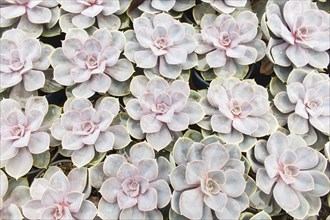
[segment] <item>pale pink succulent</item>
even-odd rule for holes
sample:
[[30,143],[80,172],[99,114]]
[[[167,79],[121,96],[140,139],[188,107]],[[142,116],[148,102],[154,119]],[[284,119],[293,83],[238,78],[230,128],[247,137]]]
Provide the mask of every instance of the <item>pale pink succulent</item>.
[[181,80],[176,80],[169,83],[161,77],[155,77],[150,80],[143,76],[133,77],[131,84],[131,92],[135,97],[128,101],[126,105],[126,110],[130,117],[128,122],[129,130],[132,136],[141,139],[145,136],[147,141],[158,151],[166,147],[172,140],[171,132],[173,133],[182,131],[187,129],[190,124],[198,123],[204,116],[204,112],[199,103],[189,100],[190,90],[189,85],[185,82]]
[[53,137],[61,141],[63,149],[71,151],[72,163],[78,167],[81,167],[89,163],[94,157],[96,151],[102,153],[106,152],[114,148],[119,149],[123,148],[130,143],[130,138],[125,127],[121,125],[111,125],[114,118],[118,114],[119,108],[119,103],[117,99],[112,97],[105,97],[98,100],[94,108],[92,104],[88,99],[82,98],[72,98],[66,101],[63,114],[59,120],[55,121],[51,129]]
[[211,211],[215,211],[215,216],[219,219],[238,219],[240,213],[248,207],[249,201],[247,194],[245,192],[246,182],[243,176],[244,172],[244,163],[240,160],[241,154],[237,145],[223,145],[218,142],[206,144],[198,143],[186,138],[179,138],[174,147],[173,154],[175,161],[178,166],[174,169],[170,175],[171,184],[174,189],[171,204],[172,209],[177,213],[189,219],[213,219]]
[[27,173],[32,168],[33,162],[32,154],[39,154],[44,152],[49,149],[50,141],[50,137],[48,133],[44,131],[40,131],[40,129],[48,110],[48,103],[45,98],[37,97],[29,98],[25,107],[25,111],[22,111],[19,103],[11,99],[4,99],[0,101],[1,123],[1,129],[0,133],[1,141],[1,153],[0,157],[1,167],[5,167],[6,172],[11,176],[17,179]]
[[[99,204],[98,215],[103,219],[163,219],[162,213],[157,208],[163,208],[170,202],[171,196],[171,191],[167,181],[168,175],[167,169],[165,169],[158,164],[159,158],[156,160],[153,148],[145,142],[134,145],[130,150],[130,157],[127,159],[120,155],[116,154],[109,155],[105,160],[103,166],[104,172],[108,178],[103,183],[100,190],[102,197]],[[163,160],[166,160],[168,165],[170,164],[164,157]]]
[[30,188],[30,194],[32,199],[23,205],[22,210],[25,217],[29,219],[56,219],[60,220],[75,219],[92,219],[97,215],[97,210],[94,204],[90,201],[85,199],[90,195],[84,191],[88,184],[87,172],[87,168],[73,169],[66,177],[62,170],[57,167],[50,167],[47,171],[43,178],[38,178],[33,181]]
[[110,31],[106,29],[100,29],[95,31],[90,37],[86,31],[79,29],[71,29],[66,35],[62,48],[57,48],[51,56],[51,62],[54,69],[54,79],[59,83],[66,86],[74,86],[72,92],[74,96],[87,98],[92,96],[95,92],[102,93],[106,93],[111,86],[112,80],[123,82],[128,80],[135,70],[132,65],[126,58],[119,59],[120,53],[124,49],[125,39],[123,33],[116,31]]
[[134,31],[130,30],[124,33],[128,42],[125,47],[125,56],[132,62],[136,63],[137,67],[148,69],[152,69],[153,72],[158,73],[164,77],[174,79],[178,77],[182,71],[189,69],[197,65],[197,55],[193,53],[197,43],[193,36],[195,32],[192,26],[187,24],[183,24],[176,20],[171,16],[164,13],[154,15],[149,15],[145,14],[133,21]]
[[273,196],[278,205],[295,218],[302,219],[308,216],[312,216],[317,214],[321,207],[321,201],[320,197],[325,195],[329,192],[330,186],[329,178],[324,173],[326,166],[326,158],[321,154],[315,150],[307,146],[304,140],[300,136],[293,134],[287,136],[282,133],[277,131],[270,136],[268,141],[262,140],[258,141],[255,147],[249,153],[249,158],[252,164],[253,171],[257,173],[256,180],[257,185],[263,192],[269,196]]
[[247,2],[247,0],[202,0],[202,2],[210,3],[211,6],[217,11],[221,13],[229,13],[233,12],[236,8],[242,8],[246,6]]
[[167,12],[169,12],[171,10],[178,11],[176,12],[181,12],[187,10],[195,5],[195,0],[165,0],[167,1],[159,0],[144,0],[142,4],[138,6],[138,9],[144,12],[151,13],[158,13],[162,11]]

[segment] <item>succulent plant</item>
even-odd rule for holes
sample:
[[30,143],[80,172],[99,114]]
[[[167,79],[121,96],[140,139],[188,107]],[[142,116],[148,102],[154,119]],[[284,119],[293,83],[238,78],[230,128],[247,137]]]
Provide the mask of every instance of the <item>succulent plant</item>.
[[[117,154],[109,155],[105,160],[103,166],[104,172],[108,178],[103,183],[100,190],[102,197],[99,203],[98,214],[102,219],[164,219],[158,208],[163,208],[170,202],[171,196],[171,191],[167,181],[169,172],[160,164],[165,164],[169,167],[169,163],[165,158],[161,157],[156,160],[153,148],[145,142],[134,144],[130,150],[130,157],[126,159],[122,156]],[[167,161],[166,163],[160,163],[157,161]]]
[[58,15],[59,11],[58,2],[55,0],[2,0],[0,8],[0,28],[11,27],[15,26],[18,20],[17,28],[24,30],[26,34],[32,37],[39,37],[43,30],[43,24],[48,28],[54,27],[58,20]]
[[326,135],[330,135],[330,79],[328,75],[321,73],[319,73],[314,70],[311,71],[302,69],[294,69],[290,74],[288,78],[286,91],[279,92],[274,99],[274,104],[279,111],[288,115],[288,122],[287,120],[288,127],[291,133],[302,135],[306,134],[312,130],[316,129],[322,132]]
[[321,201],[319,197],[326,195],[329,192],[330,186],[329,178],[324,173],[326,166],[326,160],[324,156],[315,150],[307,146],[304,140],[300,136],[293,134],[287,136],[282,133],[277,131],[272,134],[267,141],[263,140],[258,141],[255,147],[249,153],[253,171],[257,173],[256,180],[257,186],[266,194],[273,196],[278,205],[295,218],[302,219],[308,216],[312,216],[317,214],[321,207]]
[[183,24],[176,20],[171,16],[164,13],[155,15],[149,14],[145,14],[140,17],[135,19],[133,23],[134,31],[132,30],[125,32],[127,42],[124,53],[127,58],[141,68],[147,69],[151,69],[155,72],[167,78],[175,79],[180,75],[181,71],[189,69],[197,65],[197,55],[193,53],[197,43],[193,36],[195,32],[192,26],[187,24]]
[[227,14],[232,12],[237,8],[241,8],[246,6],[247,2],[247,0],[202,0],[202,2],[210,3],[211,6],[217,11],[221,13],[227,13]]
[[1,167],[5,167],[6,173],[17,179],[27,173],[32,168],[33,162],[32,154],[39,154],[44,152],[49,149],[50,141],[50,137],[48,133],[44,131],[40,131],[40,129],[48,110],[48,103],[46,99],[41,97],[33,97],[28,100],[24,111],[22,111],[19,103],[11,99],[4,99],[0,101],[1,123],[1,129],[0,133],[1,141],[1,150],[0,161]]
[[44,72],[50,66],[49,57],[54,48],[50,46],[42,43],[38,40],[30,37],[23,31],[16,29],[12,29],[3,33],[0,42],[1,51],[0,54],[1,58],[0,85],[0,90],[13,87],[21,83],[23,84],[23,88],[27,91],[34,91],[44,86],[45,82],[45,77]]
[[118,31],[109,31],[106,29],[100,29],[95,31],[90,37],[86,31],[79,29],[71,29],[66,35],[62,48],[57,48],[51,56],[51,62],[54,69],[54,79],[59,83],[66,86],[75,86],[72,91],[73,95],[77,97],[83,97],[87,98],[92,96],[95,92],[102,93],[106,93],[111,86],[112,81],[127,81],[133,73],[134,71],[132,64],[126,59],[119,59],[120,53],[124,49],[125,41],[124,35]]
[[158,151],[164,148],[172,141],[172,137],[171,133],[182,131],[188,128],[189,125],[196,123],[204,117],[204,113],[202,108],[198,103],[187,99],[190,94],[190,89],[187,83],[181,80],[176,80],[169,83],[161,77],[155,77],[150,80],[143,76],[137,76],[132,79],[130,87],[132,95],[136,97],[129,100],[126,105],[126,110],[129,115],[131,120],[128,121],[129,131],[134,138],[143,139],[145,134],[146,140]]
[[174,160],[178,166],[174,169],[170,175],[171,184],[174,189],[171,204],[172,209],[177,213],[189,219],[212,219],[212,215],[211,210],[215,212],[215,216],[219,219],[238,219],[240,213],[248,207],[249,200],[247,195],[244,191],[246,186],[246,182],[243,176],[244,172],[244,163],[240,160],[241,154],[238,146],[229,144],[223,145],[218,142],[205,144],[196,142],[186,138],[179,138],[174,147],[173,152]]
[[266,10],[267,25],[272,34],[268,43],[267,54],[271,61],[277,65],[287,67],[292,66],[295,68],[299,68],[308,65],[310,65],[316,68],[326,68],[329,63],[329,55],[327,51],[330,47],[329,23],[330,15],[326,12],[318,9],[316,3],[306,0],[299,1],[295,0],[290,0],[285,3],[283,7],[273,2],[267,5]]
[[89,100],[84,98],[72,98],[66,101],[64,108],[64,112],[60,119],[54,122],[51,130],[52,134],[57,140],[61,140],[62,145],[62,149],[71,151],[72,163],[78,167],[81,167],[87,164],[94,158],[95,152],[104,153],[114,148],[117,149],[121,149],[128,145],[131,140],[125,127],[121,125],[111,125],[114,118],[118,114],[119,108],[119,103],[117,99],[112,97],[105,97],[99,99],[95,105],[95,109]]
[[[258,19],[256,15],[249,11],[239,12],[234,16],[227,14],[221,14],[218,16],[211,14],[206,14],[201,21],[201,33],[196,34],[196,38],[198,43],[195,53],[205,55],[206,63],[210,68],[212,68],[217,76],[225,78],[236,74],[241,77],[242,73],[247,71],[245,70],[247,66],[260,60],[264,57],[266,50],[266,46],[258,34]],[[238,1],[230,1],[234,3]]]
[[85,199],[90,195],[84,191],[88,184],[87,172],[87,168],[81,168],[79,169],[75,168],[66,176],[60,168],[56,167],[49,167],[43,178],[38,178],[33,181],[30,188],[30,194],[32,199],[24,204],[22,208],[23,214],[26,218],[31,219],[92,219],[97,215],[97,210],[94,204],[90,201]]
[[268,135],[274,132],[278,127],[277,120],[270,110],[270,104],[268,100],[268,94],[266,89],[251,80],[244,80],[242,81],[236,78],[226,78],[228,79],[215,78],[211,83],[207,93],[207,97],[201,99],[200,102],[202,105],[207,116],[210,116],[210,126],[207,127],[208,130],[212,130],[218,133],[223,140],[228,143],[233,143],[237,144],[243,142],[246,136],[253,137],[260,137]]
[[142,4],[138,6],[138,9],[144,12],[151,13],[157,13],[161,11],[168,12],[171,10],[178,11],[176,12],[181,12],[187,10],[195,5],[195,0],[169,0],[165,1],[159,0],[147,0],[142,3]]
[[23,219],[23,217],[20,210],[21,206],[30,199],[29,190],[29,188],[25,186],[21,186],[21,185],[16,187],[9,192],[9,185],[10,185],[6,175],[1,169],[0,171],[0,199],[1,197],[0,204],[0,218],[3,219]]

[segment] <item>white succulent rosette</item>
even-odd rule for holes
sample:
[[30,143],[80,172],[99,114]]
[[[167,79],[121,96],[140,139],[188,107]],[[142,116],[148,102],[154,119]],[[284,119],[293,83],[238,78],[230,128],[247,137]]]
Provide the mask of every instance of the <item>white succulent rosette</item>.
[[127,122],[128,129],[133,138],[140,139],[146,138],[153,148],[159,151],[169,145],[172,140],[174,135],[187,129],[189,125],[199,122],[204,116],[204,112],[201,105],[198,102],[188,99],[190,94],[189,84],[181,80],[175,80],[169,83],[164,79],[160,77],[153,77],[150,81],[144,76],[137,76],[132,79],[130,87],[131,92],[134,97],[126,103],[126,108],[127,112],[130,117]]
[[46,172],[42,178],[35,178],[31,185],[30,190],[31,199],[23,205],[22,210],[24,216],[29,219],[57,219],[61,220],[72,219],[92,219],[97,215],[97,210],[95,206],[91,201],[87,200],[90,194],[90,187],[88,182],[87,169],[85,168],[73,168],[67,176],[66,176],[60,168],[56,167],[50,167]]
[[134,71],[133,65],[126,58],[120,58],[120,55],[124,48],[125,44],[125,38],[122,32],[116,31],[110,31],[106,29],[101,29],[97,30],[90,36],[85,30],[79,29],[71,29],[66,35],[65,39],[61,48],[57,48],[52,54],[50,59],[54,70],[54,80],[62,85],[72,87],[73,96],[89,98],[96,93],[104,93],[109,92],[114,95],[124,95],[125,91],[123,89],[125,83],[129,83],[128,81]]
[[125,32],[127,43],[125,47],[124,55],[132,62],[136,64],[138,68],[143,68],[145,72],[149,71],[167,78],[174,79],[178,78],[183,70],[187,70],[192,68],[197,65],[197,55],[194,53],[197,43],[193,36],[195,32],[194,28],[190,25],[175,20],[171,15],[163,13],[155,15],[144,13],[141,17],[137,18],[133,21],[133,26],[134,30],[129,30]]
[[[256,172],[256,185],[261,189],[251,199],[252,203],[256,202],[258,209],[264,209],[272,198],[282,209],[295,218],[301,219],[318,214],[321,208],[321,201],[320,197],[325,195],[329,192],[330,186],[330,182],[328,176],[324,173],[327,165],[327,160],[321,153],[307,146],[304,140],[300,136],[293,134],[287,136],[281,132],[277,131],[270,136],[268,141],[262,140],[258,141],[255,147],[248,152],[248,158],[251,163],[253,171]],[[264,204],[266,205],[263,207],[259,205]]]
[[203,129],[216,132],[225,143],[239,144],[242,151],[245,152],[252,147],[256,142],[257,138],[269,135],[270,134],[277,130],[278,126],[277,120],[270,108],[270,104],[267,90],[263,87],[257,84],[252,80],[241,80],[232,77],[225,79],[217,78],[212,81],[205,97],[200,100],[200,102],[204,109],[206,116],[199,124]]
[[15,100],[9,99],[4,99],[0,101],[1,125],[0,135],[1,139],[0,144],[1,153],[0,158],[0,166],[5,168],[7,174],[17,179],[28,173],[33,164],[33,158],[32,154],[40,154],[48,150],[50,145],[50,136],[45,130],[44,125],[49,122],[45,118],[48,111],[48,103],[45,97],[32,97],[27,100],[24,112],[21,107]]
[[233,12],[237,8],[244,8],[247,4],[247,0],[202,0],[202,2],[209,3],[213,9],[214,8],[217,12],[223,13],[227,13],[228,14]]

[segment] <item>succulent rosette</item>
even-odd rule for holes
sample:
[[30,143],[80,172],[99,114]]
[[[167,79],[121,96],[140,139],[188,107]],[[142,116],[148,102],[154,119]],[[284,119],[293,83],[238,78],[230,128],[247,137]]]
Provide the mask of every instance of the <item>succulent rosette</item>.
[[198,125],[207,130],[211,130],[217,132],[221,139],[225,142],[239,144],[242,151],[245,151],[253,146],[257,137],[262,137],[273,133],[278,127],[277,119],[272,113],[268,99],[268,94],[265,88],[257,84],[252,80],[244,80],[242,81],[236,78],[229,78],[225,79],[217,78],[211,81],[206,97],[201,98],[200,102],[203,107],[207,117]]
[[202,2],[209,3],[213,9],[214,8],[217,11],[221,13],[231,13],[237,8],[242,8],[246,6],[247,2],[247,0],[202,0]]
[[313,141],[306,141],[310,145],[315,143],[317,139],[317,135],[315,130],[317,130],[328,136],[330,135],[330,79],[328,75],[321,73],[319,73],[314,70],[294,69],[290,74],[287,81],[286,91],[282,91],[277,94],[274,99],[274,104],[279,111],[287,116],[287,123],[289,131],[292,133],[309,137],[303,137]]
[[23,89],[29,92],[37,90],[43,87],[45,83],[45,75],[44,71],[50,66],[49,57],[54,48],[49,45],[43,44],[37,39],[30,37],[23,31],[15,29],[4,32],[0,40],[0,44],[1,50],[0,55],[1,59],[0,74],[0,92],[7,88],[18,87],[23,87]]
[[[27,186],[23,186],[21,185],[17,186],[13,189],[12,189],[5,173],[1,170],[0,171],[0,218],[3,219],[23,219],[20,209],[23,204],[29,200],[30,200],[29,189]],[[11,191],[7,190],[11,187]]]
[[92,103],[88,99],[82,98],[72,98],[67,100],[64,107],[64,112],[59,120],[56,120],[51,127],[51,132],[54,138],[61,141],[63,149],[70,151],[72,161],[75,166],[81,167],[89,163],[95,157],[95,151],[99,153],[105,153],[112,149],[121,149],[128,145],[131,140],[125,127],[121,125],[113,125],[111,124],[113,120],[117,115],[119,110],[119,103],[117,99],[112,97],[101,97],[96,103],[94,108]]
[[124,53],[127,58],[141,68],[149,70],[164,77],[172,79],[176,79],[181,74],[182,70],[190,69],[197,65],[197,55],[194,53],[197,43],[193,36],[195,32],[194,28],[190,25],[181,23],[168,14],[163,13],[155,15],[146,13],[133,21],[134,30],[125,31],[127,42]]
[[272,34],[268,43],[267,54],[269,58],[274,64],[285,67],[293,66],[294,68],[298,68],[309,65],[315,68],[327,68],[329,61],[329,55],[327,51],[330,47],[330,41],[329,26],[330,16],[327,12],[318,9],[316,3],[306,0],[299,1],[295,0],[289,0],[282,6],[273,2],[269,3],[266,8],[266,14],[267,25]]
[[94,25],[98,26],[100,28],[105,28],[113,30],[118,30],[121,24],[120,18],[117,15],[123,14],[128,8],[132,0],[57,0],[61,5],[61,9],[68,13],[63,13],[60,18],[59,23],[62,31],[67,32],[72,28],[86,29]]
[[103,166],[103,170],[107,178],[101,186],[100,192],[102,196],[98,208],[98,215],[103,219],[163,219],[162,213],[158,209],[163,208],[170,202],[171,196],[171,191],[167,181],[170,170],[170,163],[164,157],[160,157],[156,160],[153,148],[145,142],[134,144],[130,150],[129,156],[126,160],[122,155],[109,155],[105,160]]
[[209,68],[213,68],[214,73],[219,77],[226,78],[234,75],[240,78],[244,77],[248,70],[248,65],[252,64],[262,59],[266,52],[266,44],[261,39],[261,35],[258,35],[258,19],[256,15],[249,11],[243,11],[235,15],[221,14],[218,16],[211,14],[204,15],[201,21],[201,32],[195,35],[198,42],[195,52],[200,55],[199,66],[196,68],[205,71]]
[[[127,59],[123,58],[119,59],[120,54],[123,50],[125,45],[125,38],[122,32],[116,31],[110,31],[106,29],[102,29],[96,30],[90,37],[86,31],[79,29],[71,29],[66,35],[66,37],[61,48],[57,48],[51,56],[51,62],[54,69],[54,79],[63,86],[73,86],[72,92],[74,96],[87,98],[90,97],[96,93],[104,93],[113,91],[111,87],[115,87],[118,83],[127,81],[130,78],[134,71],[133,65]],[[124,95],[122,94],[114,94],[117,95]]]
[[24,112],[18,102],[12,99],[5,99],[1,100],[0,104],[1,122],[0,120],[1,129],[0,133],[1,141],[1,146],[0,165],[5,168],[7,174],[17,179],[27,173],[32,168],[33,162],[33,158],[32,154],[39,154],[48,150],[50,145],[50,135],[42,128],[42,124],[46,122],[45,117],[48,111],[48,103],[46,99],[41,97],[32,97],[27,100]]
[[2,0],[0,7],[0,26],[1,28],[17,26],[17,28],[22,30],[26,32],[26,34],[34,38],[39,37],[42,33],[44,28],[49,29],[53,27],[57,24],[59,13],[59,9],[57,0]]
[[130,87],[133,98],[126,103],[126,108],[127,112],[130,117],[127,124],[129,132],[134,138],[141,139],[145,137],[152,147],[158,151],[166,147],[172,140],[172,134],[188,129],[189,124],[194,124],[201,120],[204,116],[204,112],[200,104],[194,101],[188,99],[190,93],[190,89],[187,83],[181,80],[175,80],[170,83],[160,77],[153,77],[150,81],[144,76],[137,76],[132,79]]
[[22,210],[24,216],[29,219],[57,219],[61,220],[72,219],[92,219],[97,215],[97,210],[94,204],[90,201],[85,199],[90,195],[90,191],[86,190],[88,187],[87,168],[81,168],[79,169],[75,168],[66,176],[60,168],[56,167],[50,167],[42,178],[36,178],[31,185],[30,190],[31,199],[23,205]]
[[206,143],[198,143],[186,138],[179,138],[174,147],[173,154],[174,159],[177,166],[170,175],[171,184],[174,189],[171,204],[172,209],[177,213],[189,219],[213,219],[211,211],[214,211],[217,219],[238,219],[240,213],[248,207],[249,201],[247,194],[245,192],[246,182],[244,178],[244,164],[240,159],[241,153],[237,145],[231,145],[229,144],[223,145],[218,142]]
[[324,173],[327,163],[326,158],[319,152],[307,146],[303,138],[295,134],[291,134],[287,136],[282,133],[277,131],[270,136],[268,141],[262,140],[258,141],[255,147],[248,153],[248,157],[251,162],[253,171],[257,173],[256,178],[256,184],[265,195],[263,198],[269,201],[269,197],[273,197],[278,205],[295,218],[300,219],[310,216],[317,215],[321,207],[321,201],[320,197],[325,195],[329,192],[330,184],[328,176]]

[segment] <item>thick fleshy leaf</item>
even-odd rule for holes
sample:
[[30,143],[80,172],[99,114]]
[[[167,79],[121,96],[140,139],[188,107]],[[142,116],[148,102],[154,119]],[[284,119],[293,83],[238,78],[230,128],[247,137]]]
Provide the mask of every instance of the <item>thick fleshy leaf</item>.
[[228,170],[224,172],[226,178],[226,182],[225,183],[221,188],[224,193],[231,197],[236,197],[241,196],[245,189],[246,182],[242,174],[235,170]]
[[156,179],[158,175],[158,165],[156,161],[156,159],[142,159],[138,162],[137,166],[139,170],[141,176],[149,180],[150,181],[152,181]]
[[120,209],[117,203],[111,203],[106,201],[105,199],[101,198],[98,205],[98,216],[102,218],[103,219],[109,219],[114,220],[119,218]]
[[204,196],[204,200],[205,204],[213,210],[218,212],[222,210],[225,205],[227,201],[227,196],[223,193],[219,192],[221,193],[219,193],[215,195],[206,195]]
[[270,154],[274,154],[278,159],[286,149],[289,144],[287,136],[280,132],[275,132],[269,137],[267,145],[267,149]]
[[189,117],[186,113],[178,112],[179,113],[174,113],[174,114],[171,121],[167,123],[168,128],[173,131],[181,131],[187,129],[189,124]]
[[203,202],[204,194],[202,193],[200,188],[197,188],[193,189],[187,190],[182,193],[180,197],[180,208],[181,214],[187,218],[192,219],[201,219],[201,218],[203,214]]
[[276,201],[283,209],[289,212],[290,211],[292,211],[299,207],[300,203],[299,199],[295,191],[288,185],[281,180],[277,182],[274,188],[273,194]]
[[122,189],[121,183],[117,178],[113,177],[107,179],[102,185],[100,192],[102,196],[107,202],[114,203],[117,201],[117,196],[118,192]]
[[29,201],[23,205],[22,210],[24,216],[30,219],[36,219],[40,218],[43,210],[43,205],[41,204],[41,200],[33,200]]
[[207,168],[205,163],[206,162],[197,160],[188,163],[186,169],[185,177],[188,184],[196,184],[200,183],[201,179],[203,179],[204,175],[206,174]]
[[165,148],[172,140],[172,137],[168,128],[166,127],[168,126],[162,126],[160,130],[158,132],[152,133],[147,133],[146,135],[146,139],[151,146],[157,151],[158,151]]
[[98,152],[104,152],[108,151],[113,148],[114,143],[115,139],[115,135],[111,132],[110,132],[104,131],[106,132],[101,132],[98,137],[95,143],[95,150]]
[[49,149],[50,141],[50,137],[48,133],[44,132],[33,132],[30,137],[30,139],[28,145],[29,151],[34,154],[38,154],[44,152]]
[[[21,148],[17,154],[12,158],[6,161],[5,168],[6,172],[11,176],[17,179],[20,177],[21,177],[27,173],[32,167],[33,162],[33,158],[30,152],[25,148]],[[21,162],[24,161],[24,163]]]
[[33,23],[37,24],[48,23],[51,19],[51,12],[49,8],[37,6],[36,7],[29,9],[26,10],[28,19]]
[[72,154],[72,161],[77,167],[81,167],[86,165],[87,164],[94,158],[95,152],[94,147],[91,145],[85,145],[85,146],[79,149],[80,150],[75,150]]
[[191,185],[187,183],[185,178],[186,174],[186,165],[181,164],[175,168],[174,169],[171,173],[170,176],[170,181],[173,188],[177,191],[181,191],[187,189],[191,187]]
[[157,190],[157,206],[158,208],[162,208],[164,207],[170,202],[171,198],[171,190],[168,184],[165,180],[161,179],[155,181],[150,183],[150,187],[152,187]]
[[269,194],[270,193],[273,186],[276,181],[276,178],[270,178],[268,175],[266,170],[262,168],[257,171],[256,180],[257,185],[261,190],[267,194]]
[[153,188],[148,188],[146,192],[144,194],[140,194],[138,198],[138,206],[139,210],[147,212],[148,211],[150,211],[156,208],[157,208],[157,191]]

